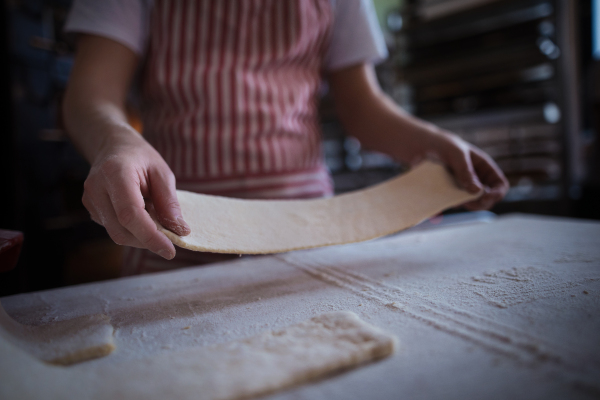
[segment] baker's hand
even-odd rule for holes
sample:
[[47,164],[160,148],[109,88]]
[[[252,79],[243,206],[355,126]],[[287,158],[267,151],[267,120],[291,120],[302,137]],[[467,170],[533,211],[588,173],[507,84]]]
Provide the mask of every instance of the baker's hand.
[[471,193],[476,193],[483,189],[483,193],[481,197],[464,205],[469,211],[489,209],[506,195],[509,185],[506,177],[491,157],[481,150],[451,133],[442,131],[436,134],[428,155],[438,159],[446,165],[452,172],[461,186]]
[[190,228],[183,219],[175,190],[175,179],[173,173],[157,151],[138,134],[128,133],[107,138],[94,161],[89,174],[84,184],[84,194],[82,200],[94,221],[105,227],[112,240],[117,244],[148,249],[166,259],[172,259],[176,252],[174,246],[166,236],[158,230],[145,208],[145,198],[154,206],[158,220],[163,226],[181,236],[190,234]]

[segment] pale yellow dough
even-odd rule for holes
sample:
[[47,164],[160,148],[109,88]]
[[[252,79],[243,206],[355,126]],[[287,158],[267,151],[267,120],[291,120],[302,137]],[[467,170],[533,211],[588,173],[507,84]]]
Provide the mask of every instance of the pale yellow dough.
[[181,237],[164,228],[157,221],[157,226],[174,244],[187,249],[220,253],[245,254],[263,254],[363,241],[404,230],[448,208],[477,198],[480,194],[471,194],[458,188],[452,176],[440,165],[427,160],[405,174],[378,185],[362,190],[329,198],[308,200],[254,200],[236,199],[176,191],[184,218],[191,227],[191,235]]
[[68,365],[108,355],[115,349],[113,342],[113,328],[107,316],[102,314],[81,317],[40,326],[31,326],[19,324],[8,315],[0,303],[0,338],[12,343],[40,360],[53,364]]
[[266,332],[251,338],[205,348],[197,348],[177,353],[169,353],[150,358],[100,366],[89,365],[85,368],[71,367],[55,367],[40,362],[15,346],[0,335],[0,399],[55,399],[76,398],[80,400],[100,399],[242,399],[270,393],[309,381],[377,359],[390,355],[394,351],[395,343],[394,337],[360,320],[355,314],[348,312],[336,312],[319,316],[298,324],[279,330]]

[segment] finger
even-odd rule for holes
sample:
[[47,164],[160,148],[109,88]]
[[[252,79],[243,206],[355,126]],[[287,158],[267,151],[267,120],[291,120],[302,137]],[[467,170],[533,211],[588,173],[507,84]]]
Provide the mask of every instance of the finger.
[[104,193],[103,195],[98,195],[88,198],[88,202],[92,204],[92,207],[96,210],[95,213],[98,223],[105,227],[110,237],[116,244],[140,248],[144,248],[141,242],[131,234],[128,230],[121,226],[114,211],[113,206],[108,194]]
[[476,173],[470,155],[468,147],[466,148],[458,147],[452,154],[447,162],[448,165],[454,174],[458,182],[463,188],[471,193],[477,193],[483,189],[483,186]]
[[146,248],[166,259],[172,259],[175,255],[175,248],[168,238],[161,232],[157,228],[150,216],[146,211],[144,205],[144,201],[140,190],[138,177],[132,176],[127,176],[121,175],[108,181],[109,189],[108,194],[113,206],[119,224],[125,228]]
[[93,200],[96,196],[100,196],[104,194],[103,192],[97,190],[97,181],[92,179],[89,176],[84,183],[84,192],[82,198],[82,202],[84,206],[88,211],[92,220],[99,225],[103,226],[99,211],[97,210]]
[[495,203],[496,202],[484,199],[478,199],[464,204],[463,205],[467,210],[472,211],[488,210],[492,208]]
[[504,197],[505,193],[504,189],[498,188],[491,188],[485,187],[484,191],[481,197],[475,200],[463,204],[464,207],[471,211],[480,210],[486,210],[491,208]]
[[470,146],[470,156],[476,173],[485,188],[484,192],[481,197],[473,201],[463,204],[464,207],[472,211],[489,209],[504,197],[509,187],[508,182],[501,170],[489,155],[474,146]]
[[483,184],[490,188],[489,193],[490,197],[494,197],[497,201],[504,197],[508,190],[509,186],[508,181],[502,171],[489,155],[482,151],[474,147],[471,150],[474,167]]
[[486,193],[483,199],[484,201],[488,201],[492,203],[495,203],[500,201],[505,196],[506,192],[507,191],[503,188],[489,188]]
[[99,215],[90,199],[90,195],[86,192],[85,191],[82,197],[82,202],[84,206],[88,211],[90,213],[90,217],[92,221],[102,226],[102,223],[99,217]]
[[187,236],[191,231],[189,225],[184,221],[179,203],[176,194],[175,180],[171,172],[165,173],[162,171],[154,170],[149,172],[149,176],[150,196],[158,219],[161,224],[168,229],[181,236]]

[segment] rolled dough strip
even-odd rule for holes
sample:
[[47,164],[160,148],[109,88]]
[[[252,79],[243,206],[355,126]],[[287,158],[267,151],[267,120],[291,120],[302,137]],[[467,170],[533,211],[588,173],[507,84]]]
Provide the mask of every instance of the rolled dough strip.
[[390,355],[396,346],[394,337],[360,320],[355,314],[348,312],[336,312],[319,316],[307,321],[277,331],[267,332],[251,338],[205,348],[191,349],[183,353],[169,353],[153,358],[108,365],[65,368],[53,367],[39,362],[0,338],[0,399],[58,399],[62,398],[97,399],[163,399],[167,398],[188,399],[241,399],[267,394],[324,377],[330,374]]
[[440,165],[427,160],[406,174],[366,189],[325,199],[301,200],[246,200],[199,194],[183,191],[176,191],[184,218],[191,227],[191,235],[181,237],[166,229],[156,222],[158,227],[175,244],[186,249],[219,253],[246,254],[263,254],[363,241],[394,233],[408,228],[446,209],[477,198],[480,194],[470,194],[458,188],[452,176]]
[[108,355],[115,349],[113,342],[113,328],[107,316],[102,314],[81,317],[41,326],[30,326],[19,324],[8,315],[0,303],[0,336],[39,359],[52,364],[68,365]]

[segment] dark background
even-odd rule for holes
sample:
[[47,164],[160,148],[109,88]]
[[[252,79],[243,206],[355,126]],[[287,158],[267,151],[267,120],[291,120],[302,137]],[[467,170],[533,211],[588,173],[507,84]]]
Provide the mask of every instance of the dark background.
[[[592,58],[591,0],[484,0],[474,6],[463,7],[464,0],[375,1],[391,55],[377,70],[382,87],[406,110],[451,130],[490,153],[512,181],[507,198],[492,210],[497,213],[522,212],[600,220],[600,163],[598,139],[600,128],[600,62]],[[1,10],[0,53],[2,61],[0,84],[2,130],[0,134],[0,229],[24,231],[25,241],[16,269],[0,275],[0,296],[117,277],[121,261],[121,248],[111,242],[102,227],[92,223],[80,200],[89,165],[77,154],[62,128],[59,106],[73,60],[74,43],[61,32],[71,2],[67,0],[31,0],[3,2]],[[334,114],[330,98],[325,94],[321,108],[326,161],[333,174],[337,193],[358,189],[399,174],[405,169],[383,155],[363,150],[357,140],[346,137]]]

